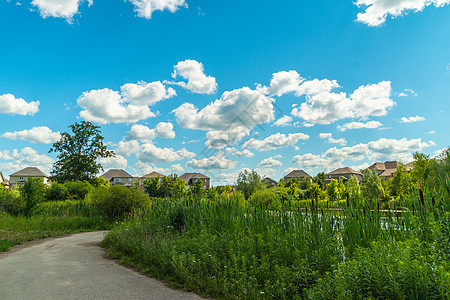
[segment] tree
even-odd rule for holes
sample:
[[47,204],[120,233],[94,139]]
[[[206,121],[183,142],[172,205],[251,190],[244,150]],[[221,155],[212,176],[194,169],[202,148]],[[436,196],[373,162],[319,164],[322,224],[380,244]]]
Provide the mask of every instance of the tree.
[[163,177],[160,183],[159,192],[160,190],[160,196],[162,197],[173,198],[177,198],[181,197],[185,195],[186,189],[186,183],[182,180],[175,174],[171,174],[171,175]]
[[262,178],[253,170],[251,172],[247,170],[243,170],[239,175],[237,181],[236,186],[237,184],[237,190],[241,191],[244,195],[247,200],[253,193],[257,191],[265,188],[265,184]]
[[46,186],[43,182],[43,178],[29,178],[27,182],[20,188],[20,195],[23,200],[25,204],[24,211],[25,215],[29,216],[33,208],[38,204],[44,201],[44,197],[46,188]]
[[397,167],[397,171],[393,173],[393,177],[389,181],[389,192],[390,196],[398,198],[403,199],[406,197],[409,192],[410,186],[410,179],[407,171],[404,165],[400,165]]
[[361,188],[364,198],[370,200],[368,201],[373,201],[376,199],[380,199],[384,197],[385,193],[380,179],[377,174],[374,170],[366,169],[362,171],[363,175],[362,179],[363,179]]
[[325,188],[326,174],[324,172],[320,172],[313,178],[313,182],[318,183],[322,190],[325,190]]
[[104,137],[101,134],[100,127],[94,125],[90,122],[86,121],[82,121],[69,126],[74,134],[64,132],[60,140],[54,143],[49,152],[58,152],[57,160],[53,166],[52,175],[52,180],[60,182],[86,180],[90,180],[94,178],[96,174],[104,169],[97,160],[99,158],[115,157],[114,151],[107,150],[106,146],[103,142]]
[[415,152],[413,155],[414,159],[415,159],[411,173],[411,176],[414,183],[418,185],[419,189],[423,189],[424,187],[428,186],[428,179],[432,171],[432,163],[428,155],[422,154],[424,153]]
[[337,179],[339,180],[333,179],[332,178],[330,182],[327,186],[326,192],[330,201],[338,201],[342,199],[343,199],[345,192],[345,187],[343,183],[342,178]]
[[157,177],[153,177],[144,179],[143,185],[144,187],[144,192],[150,196],[151,197],[161,197],[160,183],[161,181],[160,177],[156,176]]
[[204,187],[202,181],[199,179],[197,179],[197,180],[194,185],[194,186],[190,188],[191,192],[191,195],[197,198],[201,198],[203,196],[204,192]]
[[352,200],[353,199],[359,199],[360,195],[361,195],[361,191],[358,179],[357,178],[355,175],[351,175],[349,178],[349,179],[346,184],[347,193],[348,193]]

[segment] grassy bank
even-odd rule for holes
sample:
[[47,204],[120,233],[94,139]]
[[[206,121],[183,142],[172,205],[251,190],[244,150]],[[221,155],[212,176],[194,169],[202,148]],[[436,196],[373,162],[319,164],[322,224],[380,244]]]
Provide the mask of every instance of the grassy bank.
[[[449,299],[450,295],[450,201],[447,196],[425,195],[425,199],[415,198],[408,199],[402,213],[378,210],[378,204],[361,201],[352,201],[338,211],[329,211],[309,206],[307,211],[291,210],[287,204],[277,211],[269,210],[263,206],[248,206],[240,199],[224,196],[212,201],[186,199],[154,201],[149,210],[137,214],[131,219],[114,227],[104,242],[112,257],[120,258],[124,263],[135,266],[152,275],[164,279],[173,285],[205,295],[223,299],[290,299],[299,298],[322,299],[339,298],[343,299],[370,298],[397,299]],[[353,202],[369,204],[358,205]]]

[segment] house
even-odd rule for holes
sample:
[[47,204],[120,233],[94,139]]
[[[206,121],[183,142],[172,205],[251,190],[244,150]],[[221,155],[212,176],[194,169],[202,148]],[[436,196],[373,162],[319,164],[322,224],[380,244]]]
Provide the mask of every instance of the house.
[[143,188],[144,180],[147,179],[157,177],[162,178],[166,176],[162,174],[157,172],[153,171],[139,178],[139,189],[142,190],[143,190]]
[[27,167],[23,169],[10,175],[10,179],[9,183],[10,187],[20,187],[24,185],[30,178],[42,178],[44,183],[44,184],[48,184],[48,182],[49,176],[36,167]]
[[386,180],[392,178],[394,173],[397,171],[397,167],[398,167],[403,164],[397,161],[387,161],[383,163],[381,162],[377,162],[371,165],[368,169],[373,170],[376,172],[379,177],[384,179]]
[[327,183],[331,181],[331,179],[337,179],[342,178],[344,182],[348,180],[352,174],[353,175],[357,177],[358,181],[362,181],[362,175],[361,173],[356,171],[349,167],[345,167],[343,168],[339,168],[326,174],[326,183]]
[[105,178],[109,181],[111,186],[115,185],[119,185],[128,187],[132,187],[135,180],[130,174],[125,171],[121,169],[110,169],[102,175],[99,177],[103,177]]
[[204,189],[209,189],[210,187],[210,178],[200,173],[185,173],[179,177],[182,180],[186,182],[188,186],[193,186],[198,179],[199,179],[202,181]]
[[299,178],[299,180],[301,180],[306,177],[312,177],[303,170],[293,170],[285,176],[283,178],[285,182],[288,182],[290,179],[295,178]]
[[262,180],[265,181],[269,186],[270,187],[272,188],[277,186],[277,181],[276,181],[269,177],[267,177]]

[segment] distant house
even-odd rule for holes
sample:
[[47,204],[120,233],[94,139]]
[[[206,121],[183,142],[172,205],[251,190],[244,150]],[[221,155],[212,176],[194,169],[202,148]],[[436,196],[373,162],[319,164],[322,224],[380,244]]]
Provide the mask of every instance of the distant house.
[[36,167],[27,167],[23,169],[10,175],[10,179],[9,183],[10,187],[20,187],[24,185],[30,178],[42,178],[45,185],[46,184],[48,183],[49,176]]
[[186,182],[188,186],[193,186],[198,179],[199,179],[202,181],[204,189],[209,189],[210,187],[210,178],[200,173],[185,173],[179,177],[182,180]]
[[162,178],[166,176],[157,172],[153,171],[139,178],[139,189],[142,190],[143,190],[143,184],[145,179],[147,179],[157,177]]
[[283,178],[285,182],[286,182],[293,178],[299,178],[301,180],[306,177],[312,177],[303,170],[293,170],[285,176]]
[[134,178],[128,173],[122,169],[110,169],[102,175],[99,177],[103,177],[106,179],[110,182],[111,186],[115,185],[119,185],[128,187],[132,187],[133,185]]
[[268,185],[272,188],[277,186],[277,181],[276,181],[269,177],[267,177],[263,179]]
[[381,162],[377,162],[371,165],[368,169],[373,170],[376,172],[379,177],[384,179],[388,179],[392,178],[394,173],[397,171],[397,167],[398,167],[403,164],[397,161],[387,161],[383,163]]
[[357,177],[358,181],[362,181],[362,175],[361,173],[356,171],[349,167],[345,167],[343,168],[339,168],[326,174],[326,182],[330,182],[332,178],[333,179],[337,179],[342,178],[344,182],[348,180],[352,174],[353,175]]

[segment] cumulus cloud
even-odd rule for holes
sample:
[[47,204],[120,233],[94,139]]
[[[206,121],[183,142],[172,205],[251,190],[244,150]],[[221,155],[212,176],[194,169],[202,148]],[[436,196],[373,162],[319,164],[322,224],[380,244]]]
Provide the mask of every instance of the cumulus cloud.
[[148,143],[141,145],[138,154],[138,159],[144,162],[155,162],[153,163],[162,162],[172,162],[181,160],[185,158],[190,158],[196,157],[194,153],[190,152],[184,148],[176,151],[171,148],[159,148],[152,144]]
[[0,95],[0,114],[19,115],[33,115],[39,111],[39,101],[35,101],[27,102],[21,98],[17,98],[11,94]]
[[132,140],[128,141],[120,141],[117,146],[115,150],[114,150],[116,154],[124,156],[129,156],[132,154],[136,154],[139,152],[140,148],[140,143],[136,140]]
[[406,162],[412,160],[412,153],[435,145],[433,141],[423,142],[420,138],[416,139],[411,139],[403,138],[398,140],[382,138],[376,141],[372,141],[366,144],[362,143],[349,147],[338,148],[334,147],[329,149],[321,155],[316,155],[309,153],[302,155],[295,155],[292,162],[302,168],[309,169],[319,168],[328,171],[343,166],[344,161],[359,161],[365,159],[369,159],[370,161],[387,160],[397,160]]
[[341,126],[337,126],[338,130],[343,131],[345,131],[351,129],[362,129],[360,128],[373,129],[378,128],[384,125],[378,121],[369,121],[365,123],[363,122],[352,122],[346,123]]
[[278,126],[282,127],[292,125],[290,124],[292,121],[292,117],[286,115],[282,117],[274,122],[272,126]]
[[203,94],[212,94],[216,92],[217,88],[217,84],[215,78],[211,76],[207,76],[204,72],[204,68],[203,64],[194,60],[187,60],[179,62],[174,67],[174,72],[172,73],[172,77],[175,78],[178,76],[188,80],[188,82],[179,82],[167,81],[167,83],[174,84],[178,85],[189,90],[194,93]]
[[450,3],[450,0],[358,0],[354,3],[359,7],[365,8],[365,12],[357,14],[357,21],[367,24],[369,26],[379,26],[385,22],[388,16],[394,18],[408,13],[411,11],[415,12],[422,11],[426,7],[432,5],[436,7],[441,7]]
[[225,170],[234,168],[236,164],[236,161],[233,161],[225,157],[225,154],[222,152],[218,152],[217,155],[201,159],[200,160],[194,159],[186,163],[186,167],[194,169],[205,170]]
[[234,156],[241,157],[253,157],[254,155],[254,153],[253,153],[247,149],[243,149],[242,151],[237,151],[233,153]]
[[78,13],[79,5],[83,2],[88,2],[89,6],[93,4],[92,0],[85,1],[83,0],[34,0],[30,3],[34,6],[37,7],[40,13],[43,18],[51,17],[60,18],[66,18],[70,23],[74,15]]
[[258,165],[259,167],[268,168],[278,167],[284,165],[278,160],[274,158],[278,158],[279,156],[276,157],[269,157],[261,161]]
[[305,79],[300,76],[294,69],[289,71],[283,71],[274,73],[270,83],[270,87],[265,87],[265,92],[271,95],[276,96],[281,96],[287,93],[294,92],[298,90],[300,85]]
[[103,166],[104,170],[113,169],[126,169],[128,165],[128,161],[123,156],[116,154],[115,157],[100,158],[98,159],[99,163]]
[[175,138],[175,133],[173,130],[173,124],[169,122],[161,122],[156,125],[155,129],[151,129],[144,125],[137,124],[132,126],[130,131],[126,135],[124,139],[125,141],[129,141],[136,140],[143,142],[151,142],[156,136],[164,138],[171,138],[169,139]]
[[22,140],[29,141],[33,143],[41,143],[48,144],[53,143],[57,141],[61,138],[61,134],[58,132],[54,132],[49,128],[45,126],[41,126],[39,127],[35,127],[29,130],[25,130],[12,132],[7,132],[1,135],[0,137],[7,138],[7,139],[18,140],[16,139]]
[[335,139],[333,138],[331,133],[320,133],[319,136],[322,139],[327,139],[328,144],[329,143],[333,143],[340,144],[342,146],[346,145],[347,143],[346,139],[345,138]]
[[103,89],[93,90],[83,93],[77,100],[78,105],[83,109],[79,114],[83,119],[101,124],[114,123],[135,123],[141,120],[156,116],[148,106],[165,99],[171,98],[176,95],[175,91],[171,88],[166,89],[162,83],[158,82],[148,83],[140,82],[137,84],[126,84],[121,87],[121,93],[107,88]]
[[207,131],[207,146],[214,148],[221,148],[235,143],[247,135],[254,126],[273,121],[274,115],[273,99],[267,96],[259,90],[252,90],[246,86],[242,88],[231,91],[224,92],[221,98],[211,103],[199,111],[192,103],[185,103],[173,111],[177,119],[178,124],[184,128],[195,129]]
[[370,116],[383,116],[387,114],[387,110],[396,104],[389,98],[391,91],[391,85],[389,81],[383,81],[377,84],[370,84],[365,86],[361,86],[357,89],[348,97],[346,93],[341,92],[337,93],[326,91],[326,88],[333,88],[332,84],[321,90],[317,89],[313,90],[306,89],[305,92],[307,101],[301,104],[300,107],[294,107],[291,114],[301,118],[310,123],[329,124],[341,119],[350,118],[366,118]]
[[402,117],[401,120],[402,123],[410,123],[422,121],[425,121],[425,118],[417,115],[417,116],[406,117]]
[[7,173],[12,173],[20,170],[26,167],[31,167],[29,166],[37,167],[48,174],[52,166],[54,159],[44,154],[39,154],[37,151],[30,147],[26,147],[20,150],[15,149],[11,151],[7,150],[0,151],[0,168],[4,174]]
[[250,139],[244,143],[243,148],[250,148],[255,149],[259,151],[266,151],[290,146],[296,144],[300,139],[305,140],[309,139],[308,135],[301,133],[288,134],[287,136],[284,134],[277,133],[268,137],[263,140],[258,140],[254,138]]
[[187,8],[188,6],[185,0],[127,0],[135,6],[135,11],[139,17],[145,18],[147,19],[151,19],[153,12],[158,11],[163,11],[167,10],[173,13],[179,9],[183,7]]

